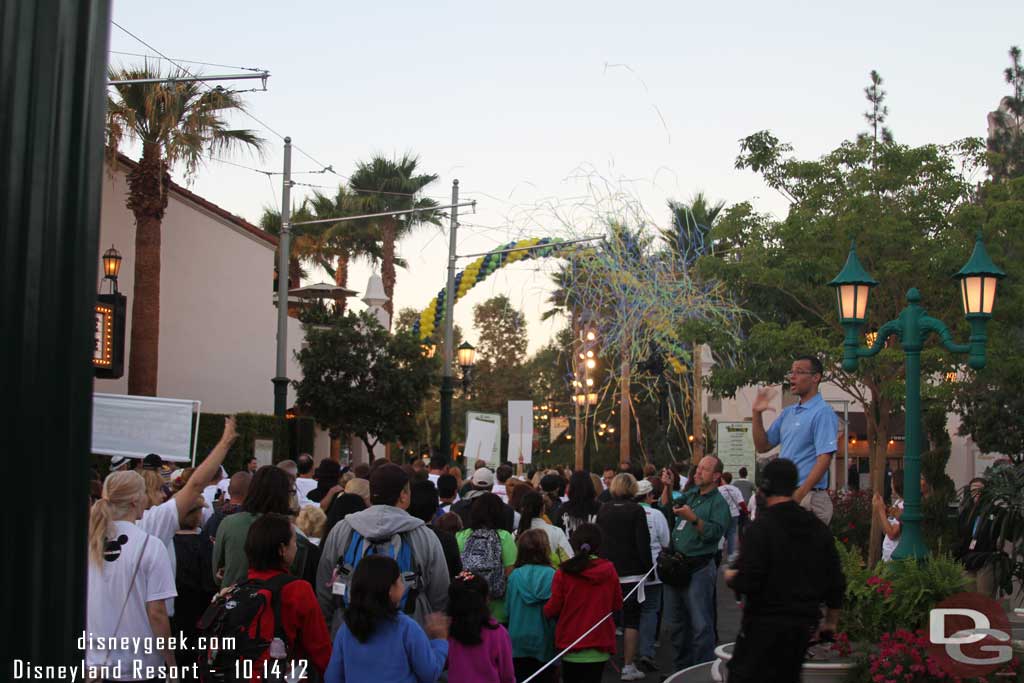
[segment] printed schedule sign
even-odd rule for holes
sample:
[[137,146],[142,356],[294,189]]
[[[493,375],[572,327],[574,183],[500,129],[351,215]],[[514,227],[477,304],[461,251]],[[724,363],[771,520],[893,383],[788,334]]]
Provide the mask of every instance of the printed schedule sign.
[[723,464],[725,471],[731,472],[735,476],[740,467],[746,467],[751,477],[756,470],[756,457],[752,433],[752,422],[719,422],[717,427],[716,444],[717,454]]

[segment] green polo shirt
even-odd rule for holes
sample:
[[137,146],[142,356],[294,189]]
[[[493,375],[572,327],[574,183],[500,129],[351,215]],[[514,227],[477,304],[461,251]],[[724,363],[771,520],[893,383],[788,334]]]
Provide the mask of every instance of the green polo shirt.
[[[693,488],[683,494],[682,499],[659,508],[667,518],[671,531],[671,548],[689,557],[713,555],[718,549],[719,542],[729,527],[731,520],[730,510],[727,502],[717,488],[702,496],[698,488]],[[673,513],[672,508],[689,505],[696,515],[704,521],[702,533],[698,531],[696,523],[687,522]]]

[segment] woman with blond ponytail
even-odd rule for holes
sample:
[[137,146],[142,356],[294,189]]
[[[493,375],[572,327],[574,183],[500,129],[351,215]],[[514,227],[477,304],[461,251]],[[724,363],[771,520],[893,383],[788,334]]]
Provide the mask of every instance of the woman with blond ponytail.
[[90,515],[88,544],[89,548],[86,650],[86,663],[94,669],[96,679],[119,681],[139,680],[132,671],[162,671],[144,679],[173,677],[170,670],[160,668],[174,665],[173,653],[169,651],[119,649],[114,642],[125,637],[144,639],[136,642],[151,643],[154,637],[170,637],[170,627],[165,601],[176,596],[174,576],[165,544],[136,525],[148,504],[146,485],[142,476],[133,471],[111,473],[104,482],[101,498],[94,503]]

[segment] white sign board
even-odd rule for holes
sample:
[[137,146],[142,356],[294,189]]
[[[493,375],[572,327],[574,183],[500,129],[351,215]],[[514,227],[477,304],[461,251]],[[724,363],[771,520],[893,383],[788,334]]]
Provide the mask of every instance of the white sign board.
[[261,467],[273,464],[273,439],[254,439],[254,455]]
[[521,457],[523,463],[531,463],[532,459],[533,425],[533,401],[508,401],[508,420],[509,438],[507,460],[511,463],[518,463]]
[[742,467],[746,467],[751,476],[756,470],[756,458],[753,439],[751,422],[719,422],[717,426],[716,443],[717,455],[722,462],[725,470],[736,476],[738,471]]
[[194,446],[192,438],[193,420],[198,422],[200,401],[95,393],[93,401],[92,436],[92,453],[114,456],[124,456],[141,459],[150,453],[155,453],[165,460],[179,462],[194,461]]
[[466,442],[463,452],[467,462],[471,463],[478,459],[483,459],[493,467],[497,467],[500,460],[500,430],[501,418],[500,414],[490,414],[475,412],[467,412],[467,435]]

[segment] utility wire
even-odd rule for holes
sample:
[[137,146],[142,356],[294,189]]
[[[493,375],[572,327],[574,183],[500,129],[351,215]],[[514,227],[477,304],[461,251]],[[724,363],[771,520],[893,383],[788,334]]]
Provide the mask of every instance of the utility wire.
[[[200,79],[200,77],[193,73],[176,61],[170,58],[145,41],[113,20],[111,23],[122,31],[142,44],[146,47],[176,66],[185,73],[197,79],[211,90],[215,89],[209,83]],[[286,137],[244,108],[238,110],[261,125],[268,131],[278,137],[283,141]],[[331,165],[323,164],[301,148],[293,143],[292,147],[301,154],[323,169],[340,176]]]
[[[249,71],[260,73],[266,72],[266,69],[222,64],[176,58],[175,61],[184,63],[197,64],[222,68],[226,68]],[[110,50],[110,54],[148,58],[162,59],[160,55],[127,52]]]

